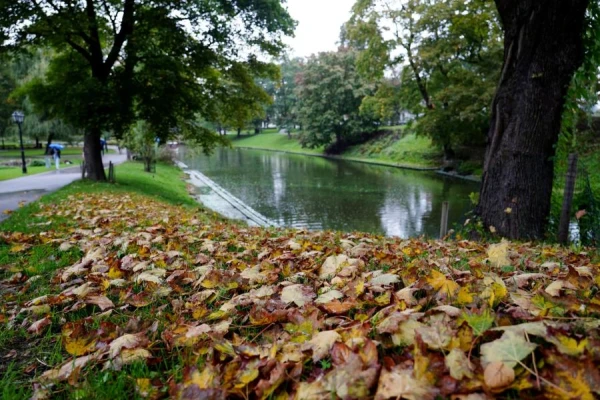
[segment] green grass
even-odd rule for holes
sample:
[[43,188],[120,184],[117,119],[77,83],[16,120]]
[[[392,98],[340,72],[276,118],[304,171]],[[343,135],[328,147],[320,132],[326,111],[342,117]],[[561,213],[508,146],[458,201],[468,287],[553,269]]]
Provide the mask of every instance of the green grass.
[[[0,223],[0,232],[19,232],[37,235],[43,232],[54,231],[67,232],[75,227],[78,222],[71,216],[53,215],[51,219],[39,215],[43,205],[69,201],[69,196],[82,193],[91,194],[128,194],[135,193],[167,203],[198,211],[199,218],[209,218],[201,215],[204,211],[188,194],[182,171],[171,165],[157,164],[156,173],[143,172],[143,163],[129,162],[116,167],[116,184],[78,181],[17,210],[6,220]],[[0,354],[6,354],[5,349],[15,349],[19,353],[15,360],[0,358],[0,399],[19,399],[31,397],[31,375],[22,372],[30,365],[42,362],[52,365],[57,365],[64,361],[59,328],[50,330],[42,338],[32,338],[23,329],[8,329],[5,324],[0,323]],[[40,276],[25,293],[0,293],[0,314],[5,300],[23,302],[33,293],[37,296],[56,293],[50,283],[56,270],[73,264],[84,255],[77,245],[66,251],[60,251],[55,243],[36,243],[27,252],[27,256],[12,252],[10,247],[0,241],[0,281],[22,271],[28,276]],[[134,364],[121,371],[107,371],[93,375],[79,388],[69,390],[69,398],[121,399],[131,397],[131,377],[148,377],[147,368],[144,364]],[[53,326],[61,327],[60,314],[52,314]],[[73,313],[66,320],[79,319],[79,314]],[[24,315],[18,317],[20,323]]]
[[300,154],[321,155],[323,154],[323,147],[314,149],[306,148],[302,148],[298,140],[298,134],[293,132],[291,140],[286,134],[282,134],[273,129],[268,129],[257,135],[242,135],[239,139],[236,134],[232,134],[228,135],[234,147],[243,147],[291,152]]
[[385,133],[361,145],[353,146],[344,153],[344,156],[348,158],[365,158],[385,162],[417,167],[436,167],[440,165],[441,152],[432,144],[430,139],[410,134],[402,136],[401,130],[395,130]]
[[[366,162],[382,163],[397,166],[403,166],[415,168],[431,168],[440,166],[441,151],[433,146],[428,138],[418,137],[414,135],[408,135],[402,136],[403,127],[385,127],[385,133],[361,145],[353,146],[346,150],[340,157],[344,159]],[[314,149],[302,148],[298,140],[298,134],[293,132],[291,140],[287,135],[278,133],[275,129],[268,129],[257,135],[243,135],[239,138],[234,134],[228,135],[234,147],[239,147],[272,150],[311,155],[324,155],[322,147]]]
[[[61,156],[65,156],[74,155],[81,156],[82,152],[82,147],[65,147],[61,152]],[[30,157],[44,157],[45,148],[40,149],[25,149],[25,156],[29,158]],[[0,150],[0,157],[21,157],[21,152],[17,148],[12,150]]]
[[41,173],[50,171],[53,169],[48,169],[44,166],[28,166],[27,169],[28,173],[23,175],[22,167],[6,167],[0,166],[0,181],[22,177]]

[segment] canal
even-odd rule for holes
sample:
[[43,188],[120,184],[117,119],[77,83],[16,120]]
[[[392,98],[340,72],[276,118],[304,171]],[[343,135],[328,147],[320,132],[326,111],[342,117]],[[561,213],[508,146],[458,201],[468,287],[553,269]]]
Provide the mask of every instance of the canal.
[[449,226],[464,221],[464,216],[472,207],[469,194],[478,190],[477,183],[441,176],[432,172],[415,171],[348,161],[259,150],[219,148],[211,155],[185,153],[185,149],[180,148],[182,158],[190,169],[198,170],[258,212],[282,226],[349,231],[362,231],[406,238],[423,235],[438,237],[442,201],[450,201]]

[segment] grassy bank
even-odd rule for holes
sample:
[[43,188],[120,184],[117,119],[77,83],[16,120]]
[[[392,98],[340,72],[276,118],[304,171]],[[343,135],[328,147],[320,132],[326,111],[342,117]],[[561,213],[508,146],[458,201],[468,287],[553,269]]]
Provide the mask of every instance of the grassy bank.
[[[28,158],[41,158],[45,157],[45,148],[40,149],[25,149],[25,157]],[[65,147],[61,152],[61,156],[70,156],[74,155],[77,156],[81,156],[82,152],[82,147]],[[21,154],[20,149],[14,149],[10,150],[0,150],[0,158],[20,158]]]
[[[440,166],[440,151],[434,147],[429,139],[408,135],[402,136],[401,129],[394,129],[376,137],[366,143],[351,147],[338,157],[357,161],[378,163],[395,166],[403,166],[415,168],[431,168]],[[314,149],[302,148],[298,140],[298,133],[293,133],[291,138],[272,129],[263,131],[261,134],[255,135],[230,136],[234,147],[241,147],[289,152],[293,153],[311,155],[324,155],[323,147]]]
[[595,367],[600,361],[600,306],[596,296],[600,280],[600,260],[596,253],[554,246],[507,243],[492,245],[466,241],[454,242],[390,239],[359,233],[350,234],[242,227],[210,216],[188,197],[178,169],[159,165],[156,174],[143,173],[140,163],[117,166],[117,185],[78,182],[21,209],[0,225],[0,395],[1,399],[44,398],[96,399],[165,398],[258,398],[262,399],[401,398],[497,397],[512,398],[592,398],[600,393],[600,374]]

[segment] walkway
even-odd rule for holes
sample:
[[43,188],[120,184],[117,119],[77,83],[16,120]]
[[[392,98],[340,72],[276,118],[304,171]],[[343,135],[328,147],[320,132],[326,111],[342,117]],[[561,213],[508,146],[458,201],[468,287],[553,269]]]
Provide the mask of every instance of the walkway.
[[[44,195],[57,190],[81,178],[81,171],[79,166],[75,166],[33,175],[29,175],[5,181],[0,181],[0,222],[9,216],[3,212],[6,210],[16,210],[20,205],[32,202]],[[103,157],[105,168],[111,160],[115,164],[123,163],[127,159],[124,150],[121,154],[108,154]]]

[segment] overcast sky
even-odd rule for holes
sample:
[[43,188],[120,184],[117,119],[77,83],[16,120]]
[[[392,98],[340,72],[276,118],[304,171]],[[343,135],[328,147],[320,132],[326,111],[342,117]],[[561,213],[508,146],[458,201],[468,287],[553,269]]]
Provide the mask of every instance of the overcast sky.
[[292,57],[298,56],[303,57],[322,51],[336,50],[341,25],[347,21],[350,17],[350,12],[355,0],[287,0],[288,9],[291,15],[298,23],[294,37],[285,41],[291,46],[290,55]]

